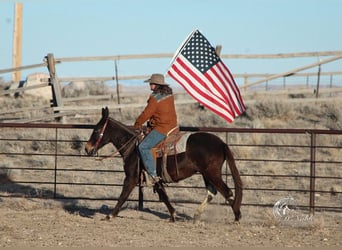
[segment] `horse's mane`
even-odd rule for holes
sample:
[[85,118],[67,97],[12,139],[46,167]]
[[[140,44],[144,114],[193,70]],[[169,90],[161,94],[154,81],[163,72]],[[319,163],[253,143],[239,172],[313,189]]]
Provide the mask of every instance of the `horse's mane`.
[[[113,126],[115,130],[115,128],[116,128],[121,131],[128,133],[131,137],[128,141],[123,144],[125,146],[123,146],[121,145],[119,150],[120,150],[124,147],[127,148],[122,152],[121,152],[124,159],[126,159],[130,154],[135,147],[134,139],[138,138],[135,136],[137,135],[134,129],[114,119],[110,117],[108,117],[109,123],[110,121],[110,126]],[[128,136],[123,136],[126,137]]]
[[124,130],[132,135],[135,135],[135,131],[131,128],[124,124],[118,121],[113,118],[109,117],[108,119],[118,127]]

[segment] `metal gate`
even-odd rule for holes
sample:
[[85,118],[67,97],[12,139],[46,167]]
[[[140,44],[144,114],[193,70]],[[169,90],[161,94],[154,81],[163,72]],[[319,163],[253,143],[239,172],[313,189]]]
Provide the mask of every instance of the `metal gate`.
[[[342,211],[342,193],[341,189],[342,169],[342,130],[266,129],[218,128],[181,127],[181,130],[190,132],[201,131],[215,133],[228,143],[232,150],[244,184],[244,196],[242,206],[273,206],[278,199],[289,196],[295,197],[298,202],[298,206],[307,209],[312,213],[320,209],[338,211]],[[91,132],[93,125],[79,124],[34,124],[0,123],[0,191],[0,197],[19,197],[79,200],[117,200],[121,190],[124,175],[121,158],[105,158],[114,150],[110,147],[104,148],[102,155],[96,158],[86,157],[83,152],[84,144]],[[190,179],[176,184],[170,184],[167,189],[173,196],[173,202],[180,203],[199,203],[200,200],[194,198],[194,192],[203,193],[204,186],[200,175],[196,175]],[[140,187],[137,192],[130,196],[129,201],[136,201],[141,208],[144,202],[158,202],[156,197],[144,195]],[[227,165],[223,170],[224,177],[228,185],[233,184]],[[190,190],[186,196],[184,190]]]

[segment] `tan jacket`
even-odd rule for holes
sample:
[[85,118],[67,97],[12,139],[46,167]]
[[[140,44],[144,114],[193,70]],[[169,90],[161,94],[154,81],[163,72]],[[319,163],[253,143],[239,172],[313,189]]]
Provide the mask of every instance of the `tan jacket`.
[[145,122],[149,120],[152,128],[161,133],[167,135],[173,128],[177,127],[177,117],[174,102],[174,97],[175,96],[171,95],[151,94],[147,102],[147,105],[143,111],[135,121],[134,127],[139,129]]

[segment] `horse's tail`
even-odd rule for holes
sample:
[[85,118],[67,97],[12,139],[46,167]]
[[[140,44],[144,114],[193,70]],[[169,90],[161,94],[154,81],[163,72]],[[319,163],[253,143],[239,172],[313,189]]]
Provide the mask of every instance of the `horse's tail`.
[[243,192],[243,185],[242,181],[240,177],[240,174],[236,166],[235,162],[234,157],[228,145],[226,145],[226,153],[227,157],[226,162],[227,160],[232,175],[235,187],[235,193],[234,202],[232,206],[234,213],[235,211],[236,220],[239,220],[241,216],[240,209],[242,200]]

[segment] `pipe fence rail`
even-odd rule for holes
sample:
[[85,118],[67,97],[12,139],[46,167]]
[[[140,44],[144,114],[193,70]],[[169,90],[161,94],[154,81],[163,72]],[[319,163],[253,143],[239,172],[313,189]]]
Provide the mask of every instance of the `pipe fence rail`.
[[[342,192],[341,188],[342,172],[342,130],[296,129],[259,129],[237,128],[181,127],[182,131],[194,132],[198,131],[214,133],[221,137],[232,149],[244,186],[243,206],[253,206],[272,207],[277,200],[290,196],[295,198],[298,207],[309,210],[312,214],[319,210],[328,210],[342,212]],[[82,124],[8,123],[0,123],[0,202],[2,197],[23,197],[34,198],[101,201],[105,200],[116,201],[120,194],[124,176],[121,157],[108,157],[115,149],[111,146],[105,146],[99,157],[89,157],[84,154],[84,145],[90,134],[93,125]],[[168,184],[167,189],[172,202],[199,204],[205,196],[205,192],[202,177],[198,174],[186,180],[172,184]],[[132,194],[128,201],[138,203],[139,208],[143,207],[143,202],[158,202],[157,195],[147,193],[140,185]],[[224,166],[222,174],[229,187],[234,187],[228,166]],[[217,195],[218,204],[225,204],[224,200]],[[194,198],[199,194],[201,198]]]

